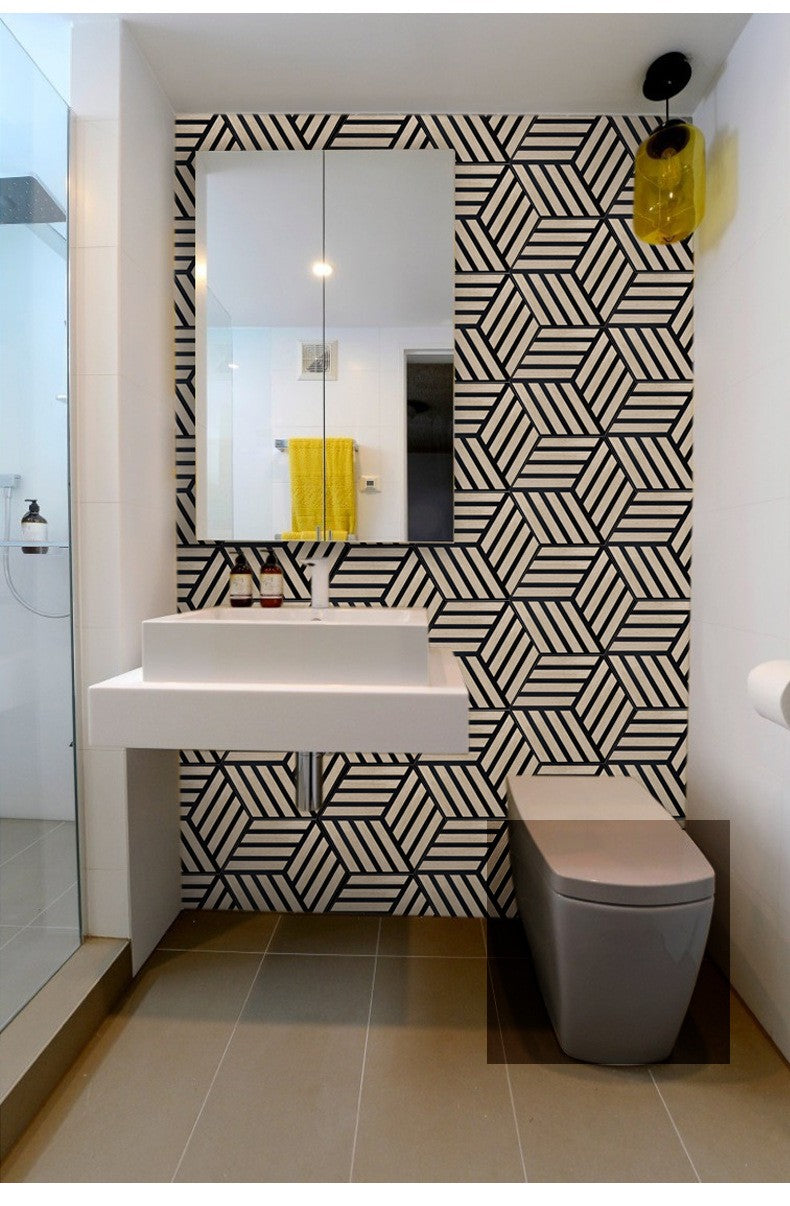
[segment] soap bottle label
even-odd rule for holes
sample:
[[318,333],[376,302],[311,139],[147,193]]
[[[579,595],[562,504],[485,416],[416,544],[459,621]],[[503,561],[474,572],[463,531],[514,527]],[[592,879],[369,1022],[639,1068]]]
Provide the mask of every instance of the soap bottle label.
[[247,573],[230,574],[229,594],[231,599],[252,599],[252,582],[251,575]]
[[264,572],[261,576],[260,581],[260,588],[261,598],[266,598],[270,599],[281,598],[283,594],[283,581],[282,574],[278,573],[268,573]]
[[20,526],[22,539],[28,542],[43,543],[47,543],[47,524],[40,522],[22,522]]

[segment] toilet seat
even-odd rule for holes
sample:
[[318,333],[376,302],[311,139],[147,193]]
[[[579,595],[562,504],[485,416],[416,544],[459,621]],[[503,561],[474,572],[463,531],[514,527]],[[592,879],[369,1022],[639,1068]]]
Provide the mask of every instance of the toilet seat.
[[512,776],[508,781],[510,820],[524,823],[529,860],[554,893],[577,900],[613,905],[645,907],[687,903],[707,899],[714,895],[714,872],[705,857],[672,817],[634,780],[623,776],[569,777]]

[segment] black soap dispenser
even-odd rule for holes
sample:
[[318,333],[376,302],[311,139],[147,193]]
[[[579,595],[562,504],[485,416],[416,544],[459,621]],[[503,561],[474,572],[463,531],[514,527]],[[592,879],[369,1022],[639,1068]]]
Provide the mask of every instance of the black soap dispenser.
[[23,516],[20,524],[22,540],[31,542],[22,546],[22,554],[46,554],[48,550],[48,523],[40,513],[39,506],[36,499],[25,499],[30,505],[28,510]]
[[253,578],[252,569],[243,554],[240,550],[230,570],[229,599],[231,607],[251,607],[253,600]]

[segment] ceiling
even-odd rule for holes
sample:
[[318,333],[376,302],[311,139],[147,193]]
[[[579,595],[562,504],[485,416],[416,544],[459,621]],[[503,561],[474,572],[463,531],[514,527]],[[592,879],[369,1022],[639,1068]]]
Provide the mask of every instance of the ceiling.
[[695,72],[674,111],[690,114],[706,94],[750,14],[589,14],[585,13],[521,14],[318,13],[262,14],[135,13],[119,15],[129,22],[139,45],[177,113],[252,111],[263,112],[350,112],[651,113],[660,108],[641,97],[645,69],[654,58],[669,50],[684,50]]

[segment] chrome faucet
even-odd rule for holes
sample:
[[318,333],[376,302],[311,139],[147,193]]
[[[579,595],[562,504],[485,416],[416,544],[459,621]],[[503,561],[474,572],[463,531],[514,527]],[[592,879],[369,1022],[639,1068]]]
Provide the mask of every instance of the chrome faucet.
[[310,577],[311,583],[311,608],[316,609],[325,609],[330,606],[329,597],[329,580],[332,567],[331,559],[327,557],[304,558],[302,564],[313,567]]

